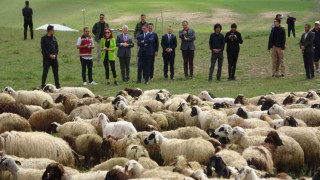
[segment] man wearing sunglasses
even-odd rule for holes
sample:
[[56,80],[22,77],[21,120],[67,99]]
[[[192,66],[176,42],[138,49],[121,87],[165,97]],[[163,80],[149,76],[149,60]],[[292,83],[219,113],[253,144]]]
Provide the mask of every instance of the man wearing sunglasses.
[[[100,14],[100,17],[99,22],[95,23],[92,29],[92,32],[95,36],[95,42],[96,40],[97,44],[100,44],[101,40],[101,38],[103,38],[104,29],[107,28],[109,28],[109,25],[106,21],[105,23],[105,18],[104,14]],[[97,49],[97,64],[99,65],[101,61],[101,51],[98,47]]]

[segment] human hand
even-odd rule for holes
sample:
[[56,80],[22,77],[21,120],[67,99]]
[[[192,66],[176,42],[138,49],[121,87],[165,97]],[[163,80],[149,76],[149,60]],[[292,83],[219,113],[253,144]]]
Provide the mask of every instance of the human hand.
[[188,40],[187,39],[184,35],[184,40]]
[[51,54],[50,57],[50,59],[55,59],[56,57],[56,55]]
[[186,35],[187,33],[187,31],[183,31],[183,34]]
[[238,36],[234,35],[234,39],[237,39],[237,37]]
[[137,39],[134,39],[134,42],[137,43]]
[[305,46],[301,46],[301,50],[304,51],[305,50]]
[[155,56],[159,55],[158,54],[158,52],[155,52]]

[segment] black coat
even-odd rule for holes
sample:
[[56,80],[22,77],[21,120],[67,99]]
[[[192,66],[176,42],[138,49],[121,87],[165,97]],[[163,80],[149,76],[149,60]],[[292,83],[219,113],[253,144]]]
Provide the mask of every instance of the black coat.
[[233,32],[235,33],[233,34],[237,36],[237,39],[233,39],[233,42],[232,39],[229,39],[230,34],[231,36],[232,31],[230,31],[226,33],[225,37],[225,41],[227,45],[227,52],[239,52],[240,50],[240,46],[238,45],[243,43],[243,39],[242,38],[241,33],[240,33],[237,31]]
[[22,13],[24,17],[24,20],[27,21],[32,21],[32,18],[33,12],[32,8],[31,8],[27,6],[22,9]]
[[162,36],[161,45],[162,49],[163,47],[163,54],[168,53],[165,51],[167,48],[171,48],[172,50],[171,54],[172,53],[175,54],[175,49],[177,46],[177,42],[176,35],[175,37],[172,33],[171,36],[170,40],[169,42],[168,35],[169,34],[165,34]]
[[[280,27],[281,38],[279,39],[280,43],[280,47],[283,51],[285,48],[286,36],[285,31],[283,27]],[[274,32],[276,27],[272,29],[269,37],[268,48],[269,51],[271,49],[273,45],[276,45],[272,42],[274,42]]]
[[41,47],[44,61],[45,60],[50,60],[50,55],[56,55],[57,57],[59,50],[58,43],[55,37],[53,36],[49,37],[46,35],[44,35],[41,39]]

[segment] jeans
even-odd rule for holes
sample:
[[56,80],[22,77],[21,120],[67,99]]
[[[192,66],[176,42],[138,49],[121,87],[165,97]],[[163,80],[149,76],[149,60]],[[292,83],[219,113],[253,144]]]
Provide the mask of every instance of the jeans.
[[216,75],[218,80],[220,80],[222,68],[223,62],[223,52],[216,53],[212,52],[211,61],[211,65],[209,71],[209,80],[212,80],[212,76],[213,74],[216,61],[218,58],[218,68],[217,73]]
[[273,46],[272,49],[272,55],[271,53],[272,59],[272,75],[276,75],[276,71],[277,63],[278,57],[279,59],[279,60],[281,67],[281,74],[283,74],[284,76],[285,72],[284,59],[284,55],[283,50],[279,47]]
[[80,60],[82,68],[82,76],[83,82],[86,82],[86,70],[87,68],[85,67],[88,67],[88,74],[89,82],[91,83],[93,81],[92,76],[92,68],[93,64],[92,59],[90,60],[84,59],[80,57]]
[[54,59],[44,59],[43,62],[43,66],[42,83],[42,87],[44,87],[46,82],[47,76],[50,66],[53,68],[52,69],[54,77],[55,84],[56,88],[60,88],[59,77],[58,73],[58,69],[59,65],[58,64],[58,60],[56,59],[52,60]]

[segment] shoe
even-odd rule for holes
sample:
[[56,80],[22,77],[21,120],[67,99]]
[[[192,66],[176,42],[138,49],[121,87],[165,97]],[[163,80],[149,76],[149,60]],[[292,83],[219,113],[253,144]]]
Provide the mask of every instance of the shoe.
[[185,77],[185,80],[188,80],[189,76],[187,74]]
[[129,82],[130,80],[130,78],[128,78],[127,77],[126,82]]
[[311,79],[314,79],[316,77],[312,76],[311,75]]
[[153,79],[153,78],[154,77],[150,78],[150,81],[154,80]]
[[148,85],[149,83],[150,82],[146,81],[145,84]]
[[86,86],[87,86],[87,82],[83,82],[83,85]]
[[285,75],[283,74],[280,75],[282,76],[280,77],[285,78]]
[[140,84],[142,82],[138,80],[137,82],[136,80],[136,84]]
[[93,85],[95,86],[99,84],[93,81],[92,82],[88,84]]
[[116,81],[114,81],[114,85],[117,86],[118,86],[118,82]]
[[189,77],[191,78],[189,79],[192,79],[193,81],[194,77],[193,75]]
[[211,82],[212,82],[212,78],[209,78],[208,81]]
[[319,69],[316,69],[316,72],[319,73]]
[[173,78],[172,76],[171,80],[175,80],[174,76]]
[[110,82],[107,82],[107,86],[110,86]]
[[220,81],[220,77],[217,77],[217,81]]
[[272,77],[275,77],[275,75],[272,75]]

